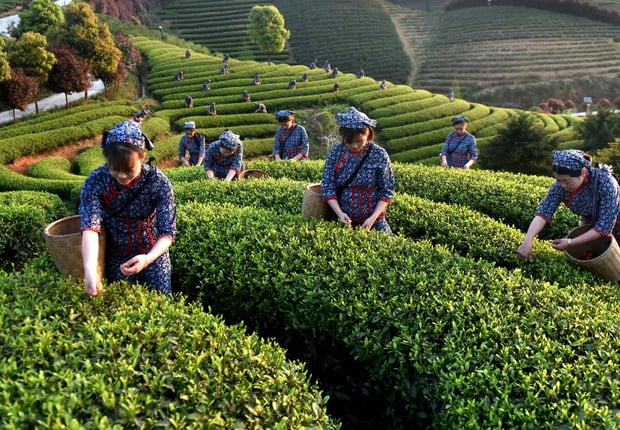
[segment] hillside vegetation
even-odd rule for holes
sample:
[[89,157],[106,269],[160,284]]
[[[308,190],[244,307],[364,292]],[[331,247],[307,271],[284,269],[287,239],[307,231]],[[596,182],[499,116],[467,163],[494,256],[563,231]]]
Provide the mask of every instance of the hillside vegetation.
[[[383,91],[372,74],[361,79],[346,71],[335,79],[322,70],[308,70],[308,66],[231,58],[229,75],[218,75],[222,56],[196,52],[190,60],[183,58],[186,47],[143,36],[131,37],[150,70],[147,86],[155,102],[142,130],[154,138],[156,163],[175,158],[183,122],[192,119],[211,141],[227,127],[242,135],[248,167],[267,171],[268,180],[208,181],[201,167],[163,169],[173,184],[178,212],[178,237],[171,249],[175,301],[121,282],[110,286],[105,296],[85,301],[80,280],[60,277],[46,251],[41,231],[50,220],[76,211],[78,190],[88,174],[103,161],[100,147],[84,150],[73,162],[53,156],[34,164],[25,176],[0,167],[0,253],[19,270],[0,273],[0,341],[4,346],[0,374],[0,427],[51,427],[120,428],[129,426],[195,428],[340,428],[352,429],[575,428],[618,428],[620,419],[615,407],[620,397],[620,339],[615,335],[620,321],[620,294],[614,284],[568,262],[547,240],[563,236],[580,221],[563,206],[534,245],[535,261],[524,265],[514,253],[552,178],[479,170],[444,169],[433,165],[453,114],[467,114],[482,149],[517,109],[491,107],[392,82]],[[266,161],[277,125],[273,113],[282,108],[294,109],[306,125],[319,115],[328,116],[353,104],[378,120],[378,142],[387,148],[395,162],[396,193],[387,213],[395,236],[344,228],[336,223],[302,217],[300,211],[306,184],[321,181],[322,158],[299,163]],[[0,128],[0,160],[6,163],[24,154],[41,153],[96,134],[133,112],[134,104],[122,102],[97,103],[42,115]],[[573,116],[534,114],[547,132],[574,148]],[[269,108],[269,114],[254,114],[254,104],[240,101],[244,89]],[[311,78],[290,91],[286,85],[307,70]],[[211,101],[218,105],[218,116],[205,115]],[[184,108],[186,94],[194,96],[195,108]],[[263,78],[260,88],[250,85],[256,72]],[[331,128],[326,127],[323,145],[329,149]],[[184,81],[171,80],[177,70],[185,71]],[[211,91],[200,91],[205,79],[212,79]],[[330,91],[337,78],[343,90]]]
[[[575,16],[527,8],[499,6],[471,8],[445,12],[441,1],[401,0],[381,2],[374,0],[316,1],[288,0],[274,2],[282,12],[291,31],[291,38],[287,52],[280,57],[282,61],[306,64],[317,58],[320,64],[326,60],[342,71],[354,73],[362,68],[373,77],[445,94],[452,86],[462,98],[499,106],[518,106],[526,109],[552,97],[574,101],[579,105],[584,96],[613,99],[620,94],[620,52],[617,27]],[[201,7],[191,0],[167,0],[161,18],[167,20],[174,30],[191,40],[203,42],[213,50],[223,52],[229,51],[241,59],[264,59],[248,39],[246,25],[248,11],[255,2],[247,0],[211,0],[208,7]],[[617,7],[617,2],[605,2],[607,7]],[[200,25],[193,16],[200,16]]]

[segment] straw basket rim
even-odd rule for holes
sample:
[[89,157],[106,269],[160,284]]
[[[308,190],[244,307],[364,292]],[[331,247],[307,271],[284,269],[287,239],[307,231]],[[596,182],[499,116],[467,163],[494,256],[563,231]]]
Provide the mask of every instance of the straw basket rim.
[[250,169],[242,171],[239,175],[239,179],[265,179],[270,178],[270,176],[266,171],[259,169]]
[[[612,233],[609,239],[602,237],[594,242],[599,242],[598,246],[605,241],[609,241],[604,251],[595,257],[587,260],[577,258],[569,249],[564,251],[565,257],[572,263],[588,270],[596,274],[609,281],[616,282],[620,280],[620,248]],[[594,227],[590,224],[585,224],[572,229],[567,235],[568,238],[573,238],[578,236]],[[577,249],[588,248],[588,244]],[[597,244],[590,244],[591,247]]]

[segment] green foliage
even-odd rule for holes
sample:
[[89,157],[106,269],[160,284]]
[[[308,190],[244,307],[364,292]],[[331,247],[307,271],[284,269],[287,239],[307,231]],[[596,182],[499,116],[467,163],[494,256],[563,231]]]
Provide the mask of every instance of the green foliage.
[[611,142],[620,137],[620,113],[616,113],[611,110],[605,110],[603,109],[592,115],[588,115],[584,121],[577,123],[576,128],[578,137],[584,141],[582,150],[594,152],[600,149],[606,148]]
[[112,429],[134,427],[152,428],[161,427],[191,429],[214,428],[313,428],[336,429],[340,427],[326,414],[326,399],[311,381],[302,363],[287,360],[285,351],[273,343],[245,333],[244,326],[226,326],[221,317],[215,317],[182,300],[172,301],[160,294],[123,283],[108,286],[106,296],[86,300],[81,283],[33,267],[20,274],[0,274],[0,342],[3,346],[0,371],[0,394],[5,400],[0,406],[0,426],[8,428],[63,427],[94,429]]
[[17,27],[19,33],[24,33],[30,31],[44,35],[46,35],[51,31],[56,29],[64,22],[64,17],[61,6],[51,0],[32,0],[19,15],[19,23]]
[[284,18],[276,7],[272,5],[263,6],[257,5],[250,10],[248,18],[248,31],[250,39],[269,55],[267,61],[270,64],[270,54],[281,52],[290,36],[290,31],[285,28]]
[[75,49],[80,56],[87,59],[94,76],[98,78],[113,75],[117,70],[122,54],[120,50],[116,47],[108,26],[99,20],[88,3],[84,2],[76,3],[72,2],[65,6],[65,22],[60,36],[64,42]]
[[620,138],[616,138],[615,141],[611,142],[607,148],[601,149],[597,151],[595,163],[602,163],[607,164],[612,166],[616,169],[620,169]]
[[18,268],[45,250],[43,231],[46,225],[53,221],[66,215],[67,208],[58,196],[45,192],[13,191],[11,192],[0,192],[0,269],[7,270]]
[[[464,258],[427,242],[348,229],[337,225],[253,208],[217,203],[206,205],[193,203],[180,206],[179,226],[183,233],[173,249],[173,273],[183,273],[177,280],[182,290],[197,297],[229,321],[243,321],[264,336],[274,336],[295,356],[299,355],[329,382],[337,372],[347,372],[347,386],[331,387],[335,394],[344,396],[363,391],[375,417],[391,428],[419,427],[425,414],[432,413],[436,428],[464,428],[471,422],[489,429],[498,421],[509,423],[510,428],[574,426],[578,423],[590,427],[619,425],[618,418],[607,406],[617,395],[618,368],[608,363],[616,361],[618,345],[612,330],[618,322],[618,293],[607,285],[577,284],[562,290],[548,283],[523,276],[519,271],[505,271],[486,261]],[[612,381],[599,386],[601,380]]]
[[494,137],[480,154],[479,159],[480,166],[485,169],[500,170],[516,173],[521,173],[539,175],[548,174],[551,163],[551,154],[558,146],[558,136],[549,135],[542,125],[539,116],[524,112],[510,119],[506,124],[505,128]]
[[12,69],[21,71],[26,75],[34,78],[41,84],[46,81],[52,68],[56,62],[55,56],[47,50],[47,40],[45,36],[41,34],[28,31],[13,43],[9,44],[7,56],[10,65]]
[[4,39],[0,37],[0,83],[4,82],[10,79],[10,66],[8,62],[7,54],[4,48],[5,44]]

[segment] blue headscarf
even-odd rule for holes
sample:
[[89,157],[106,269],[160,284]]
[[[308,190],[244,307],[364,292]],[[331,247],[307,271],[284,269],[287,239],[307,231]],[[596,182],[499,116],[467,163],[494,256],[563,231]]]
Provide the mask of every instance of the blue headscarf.
[[580,170],[584,167],[589,169],[591,166],[591,162],[584,157],[584,151],[578,150],[570,149],[572,150],[557,150],[553,151],[553,166],[559,167],[563,167],[569,170]]

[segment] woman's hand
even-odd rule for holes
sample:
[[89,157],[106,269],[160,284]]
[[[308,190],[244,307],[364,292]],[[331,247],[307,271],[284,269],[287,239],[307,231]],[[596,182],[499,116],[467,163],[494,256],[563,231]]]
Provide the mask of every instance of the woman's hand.
[[146,267],[148,266],[147,255],[145,254],[142,254],[135,256],[130,259],[124,263],[120,265],[120,271],[124,276],[128,276],[136,274],[142,271]]
[[532,248],[531,243],[528,243],[524,242],[517,250],[518,255],[521,260],[527,262],[531,262],[533,261],[532,252]]
[[339,214],[337,214],[340,221],[341,222],[346,225],[349,226],[351,226],[352,221],[348,215],[342,211],[341,210]]
[[563,239],[555,239],[551,241],[551,246],[555,249],[556,249],[560,251],[564,251],[566,250],[570,247],[571,243],[571,239],[565,238],[561,238]]
[[96,296],[100,294],[104,294],[106,292],[102,285],[98,275],[91,276],[85,275],[85,293],[90,296]]

